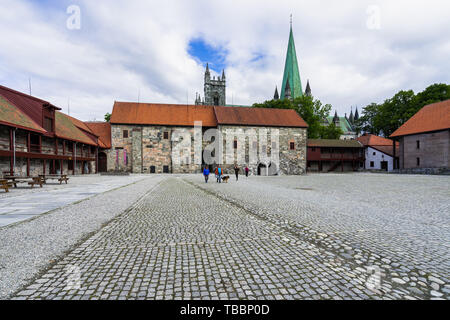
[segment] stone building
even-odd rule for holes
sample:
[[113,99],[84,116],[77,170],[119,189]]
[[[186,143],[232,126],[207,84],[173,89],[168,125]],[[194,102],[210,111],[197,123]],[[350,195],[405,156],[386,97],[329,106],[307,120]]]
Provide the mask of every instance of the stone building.
[[204,78],[204,98],[202,99],[200,95],[196,95],[195,105],[209,105],[220,106],[218,105],[225,106],[226,104],[226,82],[224,69],[222,72],[222,77],[218,76],[216,80],[215,76],[211,77],[209,66],[207,63]]
[[0,170],[2,174],[14,175],[27,177],[42,174],[55,174],[59,173],[70,174],[82,174],[93,173],[97,171],[97,154],[99,146],[98,137],[84,122],[59,112],[60,109],[49,102],[11,89],[0,85]]
[[[112,146],[107,155],[107,167],[110,172],[116,170],[137,173],[199,173],[204,165],[214,166],[219,163],[225,171],[231,173],[235,164],[241,167],[248,165],[253,174],[301,174],[305,172],[306,164],[306,131],[307,125],[294,110],[210,106],[202,105],[181,105],[115,102],[111,117],[111,142]],[[213,162],[206,161],[205,150],[215,157]],[[259,133],[267,129],[267,134],[250,135],[254,132]],[[270,158],[262,159],[262,149]],[[272,133],[277,133],[277,142],[272,137]],[[187,144],[189,149],[182,149],[181,144]],[[279,161],[270,161],[275,158],[274,149]],[[256,149],[257,158],[251,157],[251,156]],[[195,127],[196,123],[201,123],[201,127]],[[209,134],[216,133],[213,139]],[[174,154],[181,155],[174,159]],[[231,154],[231,161],[226,157]],[[178,149],[184,152],[175,153]],[[246,150],[240,154],[238,150]],[[232,139],[232,143],[226,143]]]
[[399,169],[412,172],[432,172],[447,171],[450,167],[450,100],[436,103],[425,106],[393,133],[390,137],[400,142],[399,155]]

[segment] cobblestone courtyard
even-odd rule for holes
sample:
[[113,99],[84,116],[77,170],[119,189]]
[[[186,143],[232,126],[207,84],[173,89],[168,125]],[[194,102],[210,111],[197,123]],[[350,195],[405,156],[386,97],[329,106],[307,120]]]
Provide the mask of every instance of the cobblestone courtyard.
[[324,174],[317,175],[278,177],[241,177],[237,183],[233,176],[228,184],[205,183],[200,175],[164,175],[144,176],[136,182],[16,225],[0,228],[0,288],[3,296],[15,299],[450,299],[450,293],[450,240],[450,177],[376,174]]

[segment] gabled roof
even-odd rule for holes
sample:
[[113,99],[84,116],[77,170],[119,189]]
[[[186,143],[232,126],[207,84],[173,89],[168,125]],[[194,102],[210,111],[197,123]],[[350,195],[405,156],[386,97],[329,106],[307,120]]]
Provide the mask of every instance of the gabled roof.
[[345,148],[361,148],[364,146],[356,140],[351,140],[329,139],[308,139],[307,144],[308,147],[324,147]]
[[448,100],[432,104],[425,106],[421,109],[413,116],[394,132],[390,137],[395,137],[408,135],[429,132],[450,129],[450,99]]
[[212,106],[196,105],[159,104],[127,102],[115,102],[114,105],[110,121],[111,124],[140,124],[157,125],[180,126],[194,126],[194,121],[202,121],[204,127],[215,127],[217,124]]
[[382,137],[376,135],[365,133],[365,134],[361,136],[356,139],[360,142],[365,146],[391,146],[391,148],[393,144],[393,140]]
[[109,122],[85,122],[86,125],[90,128],[93,133],[99,137],[98,141],[100,148],[104,148],[107,149],[111,148],[111,126]]
[[0,93],[0,124],[6,125],[19,128],[42,133],[46,133],[46,131],[21,110],[12,104],[4,97]]
[[307,123],[299,116],[295,110],[289,109],[256,108],[223,107],[219,106],[215,106],[214,109],[218,124],[225,125],[263,126],[276,127],[300,127],[304,128],[308,127]]
[[50,106],[56,110],[60,110],[60,108],[56,107],[49,102],[26,94],[6,87],[0,85],[0,95],[7,99],[8,101],[19,109],[35,122],[38,125],[42,124],[42,111],[44,106]]
[[96,145],[98,144],[89,137],[73,123],[73,118],[60,112],[56,111],[55,114],[55,134],[57,137],[82,143],[90,145]]

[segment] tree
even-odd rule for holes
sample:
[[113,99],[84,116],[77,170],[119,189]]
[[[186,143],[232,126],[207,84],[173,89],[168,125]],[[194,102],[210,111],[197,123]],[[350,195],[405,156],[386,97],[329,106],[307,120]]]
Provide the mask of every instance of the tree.
[[110,113],[106,113],[104,117],[104,118],[106,122],[110,122],[111,114]]
[[332,123],[327,126],[322,125],[321,127],[320,125],[319,134],[321,139],[339,139],[343,132],[341,128],[336,126],[334,123]]
[[328,130],[323,129],[322,122],[330,113],[332,106],[328,104],[322,105],[321,101],[310,96],[303,95],[292,100],[287,99],[279,100],[268,100],[261,104],[255,103],[253,107],[286,109],[294,109],[305,121],[308,125],[308,138],[312,139],[323,138],[328,138],[332,139],[340,132],[339,137],[342,132],[340,128],[331,128]]
[[402,90],[397,93],[391,98],[386,100],[381,104],[371,103],[363,109],[360,119],[356,122],[357,130],[379,135],[381,134],[387,137],[407,121],[425,105],[450,99],[450,85],[442,84],[433,84],[420,93],[416,94],[411,90],[406,91]]

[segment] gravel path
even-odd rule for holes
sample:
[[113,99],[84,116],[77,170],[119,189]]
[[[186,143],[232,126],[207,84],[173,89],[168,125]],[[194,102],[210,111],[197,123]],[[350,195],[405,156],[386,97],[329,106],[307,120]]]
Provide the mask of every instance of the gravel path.
[[[81,240],[91,233],[97,231],[101,226],[120,214],[160,182],[164,178],[160,176],[151,176],[143,179],[130,185],[106,192],[80,202],[72,204],[39,216],[33,219],[9,226],[0,228],[0,298],[4,298],[11,294],[25,284],[38,273],[56,260]],[[93,181],[88,179],[84,182]]]

